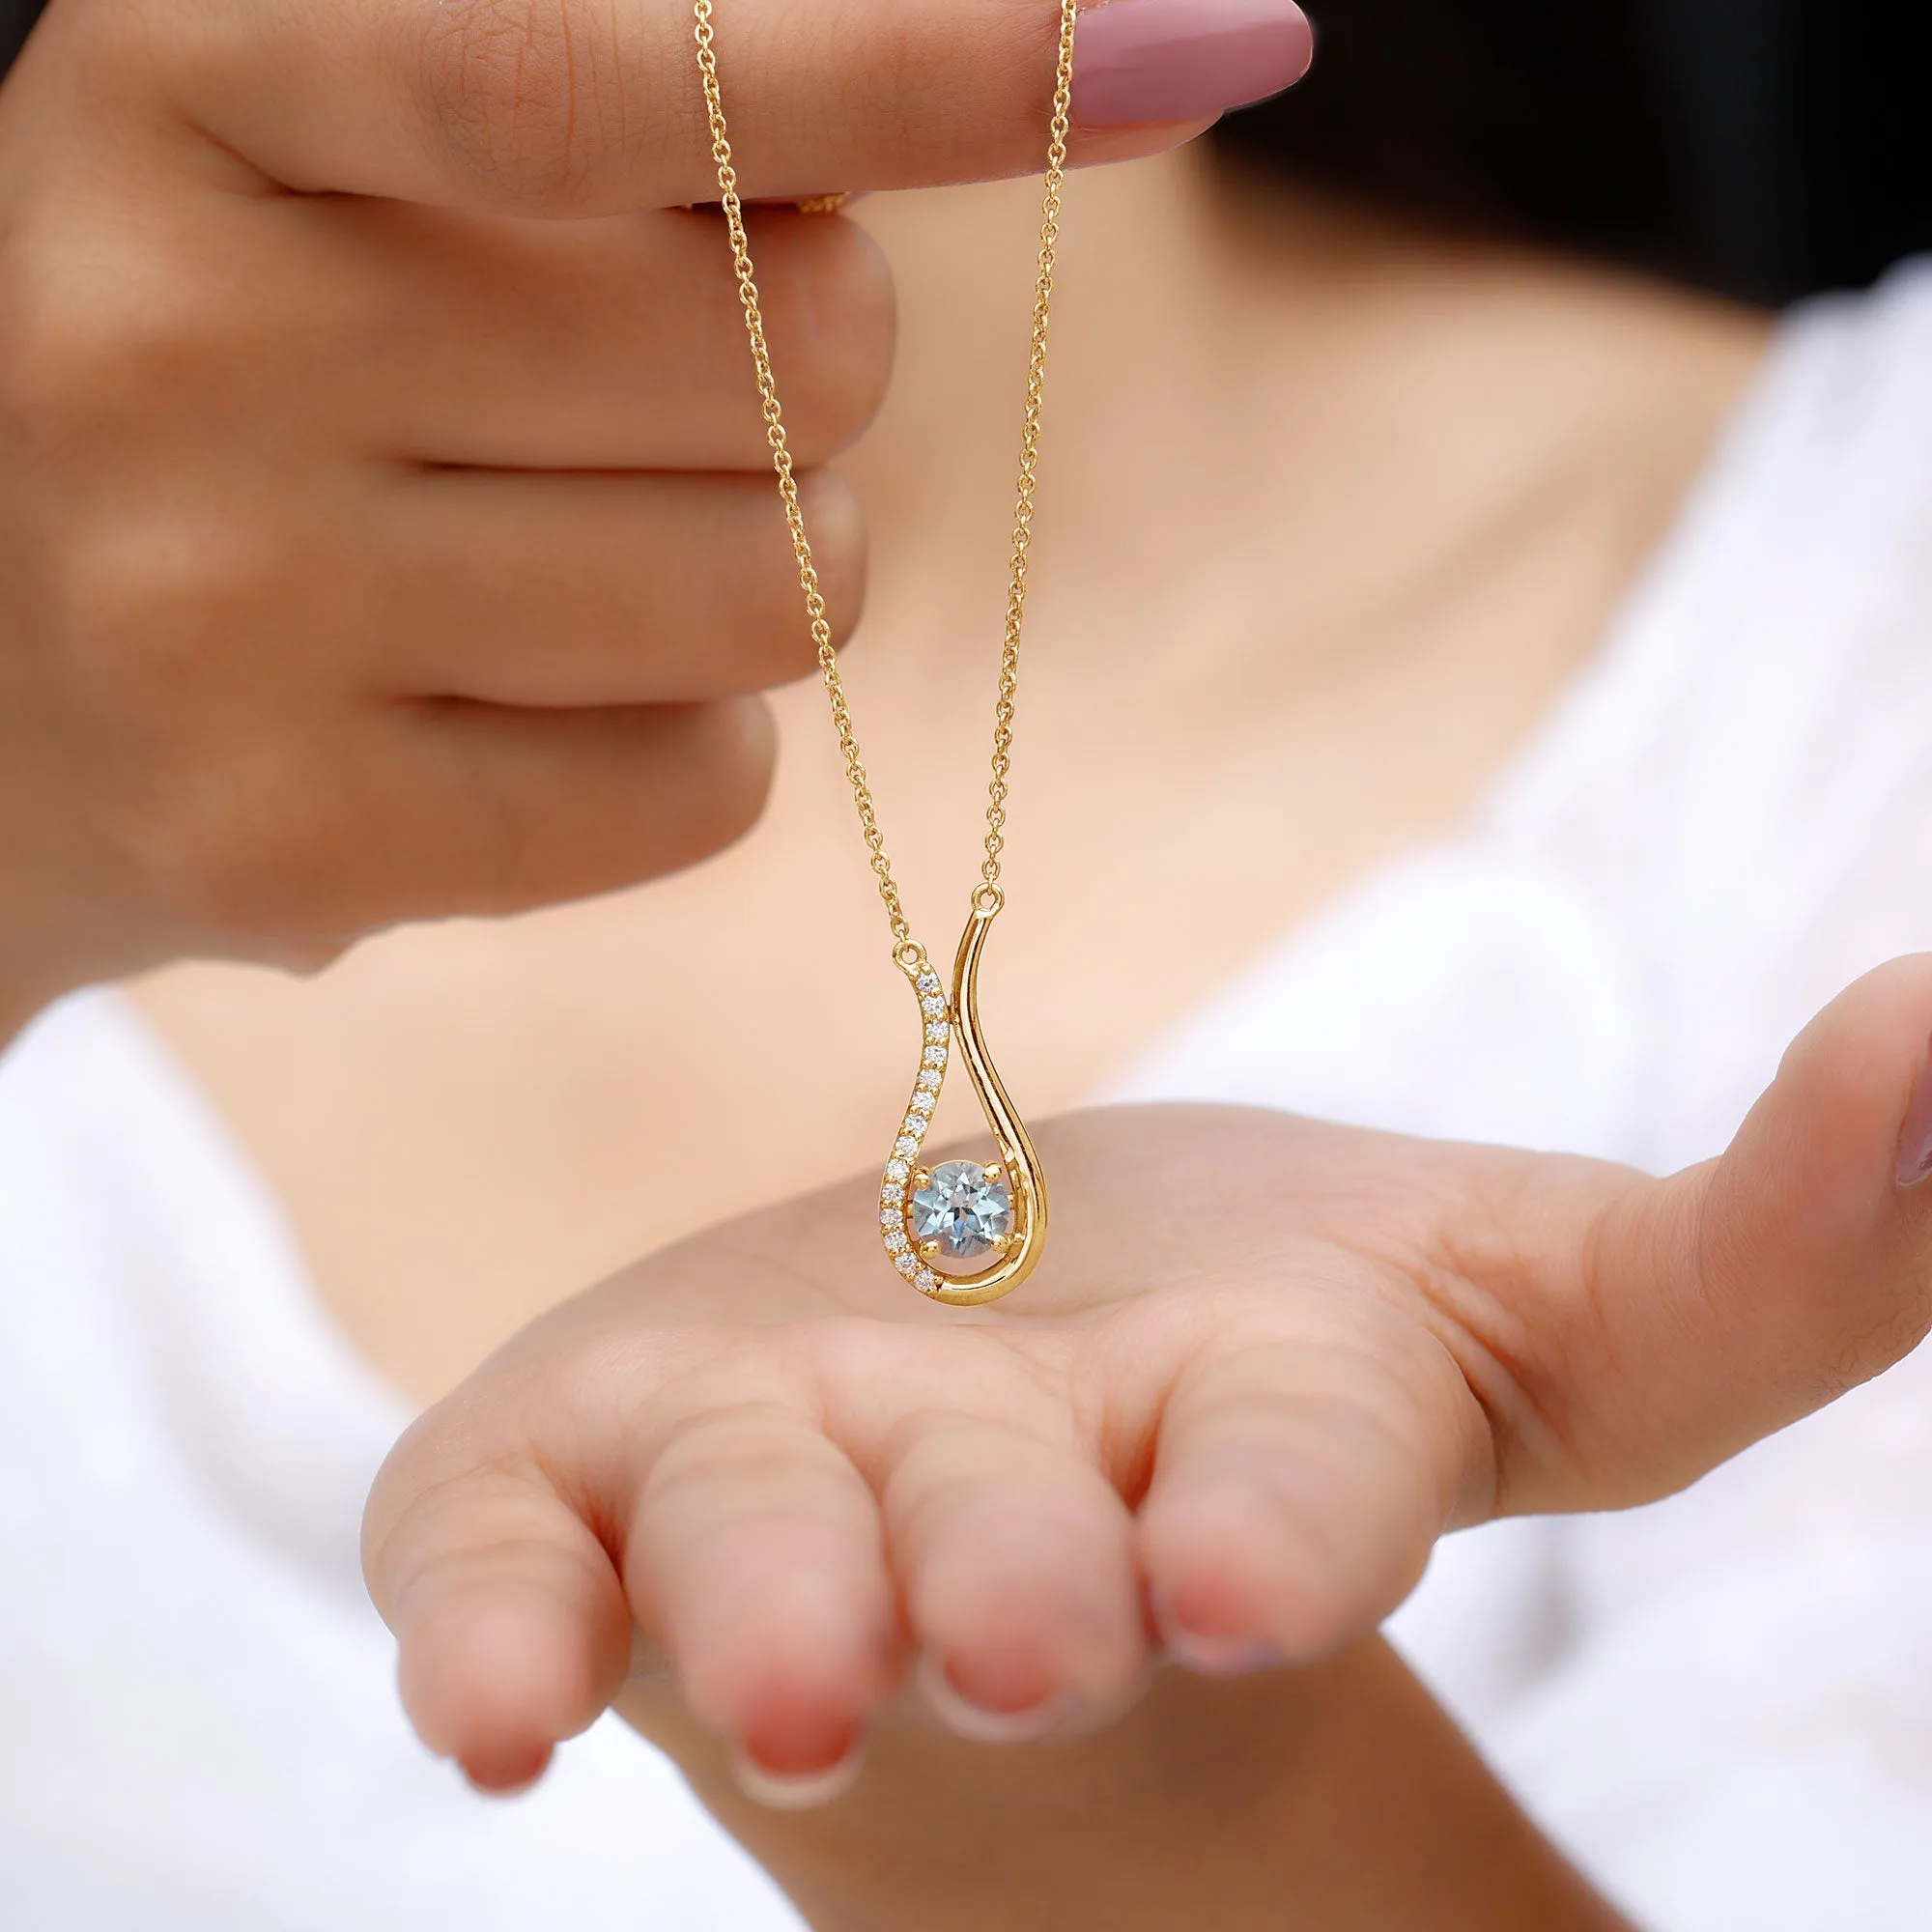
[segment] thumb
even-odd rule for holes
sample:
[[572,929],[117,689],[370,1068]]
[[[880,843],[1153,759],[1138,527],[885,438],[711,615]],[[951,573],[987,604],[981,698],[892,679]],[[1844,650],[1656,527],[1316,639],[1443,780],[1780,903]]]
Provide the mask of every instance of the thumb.
[[1624,1189],[1596,1219],[1577,1291],[1588,1319],[1570,1324],[1564,1379],[1584,1398],[1557,1423],[1567,1451],[1504,1485],[1511,1511],[1619,1507],[1671,1492],[1754,1441],[1817,1409],[1909,1353],[1932,1324],[1932,1185],[1918,1184],[1932,1169],[1932,954],[1898,959],[1854,984],[1803,1032],[1722,1157],[1671,1179]]
[[[708,200],[717,191],[686,0],[200,0],[162,39],[189,118],[276,181],[291,186],[558,215],[588,215]],[[769,0],[727,0],[715,11],[716,54],[744,193],[754,200],[1037,173],[1042,163],[1061,20],[1060,0],[823,0],[806,8]],[[1293,0],[1110,0],[1084,17],[1076,37],[1072,159],[1086,162],[1157,152],[1199,130],[1226,110],[1290,86],[1309,64],[1312,33]]]

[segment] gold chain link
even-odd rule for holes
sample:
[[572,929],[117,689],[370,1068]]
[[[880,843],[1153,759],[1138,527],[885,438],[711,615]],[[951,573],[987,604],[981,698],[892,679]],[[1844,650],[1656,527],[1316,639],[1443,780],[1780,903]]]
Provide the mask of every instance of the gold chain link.
[[[878,820],[833,640],[800,502],[761,313],[719,80],[712,0],[695,0],[696,43],[716,170],[765,428],[823,683],[869,859],[902,966],[923,957],[905,915]],[[1007,822],[1020,648],[1027,588],[1050,314],[1068,135],[1077,0],[1061,0],[1060,34],[1046,166],[1004,636],[998,680],[983,860],[974,904],[996,910]]]

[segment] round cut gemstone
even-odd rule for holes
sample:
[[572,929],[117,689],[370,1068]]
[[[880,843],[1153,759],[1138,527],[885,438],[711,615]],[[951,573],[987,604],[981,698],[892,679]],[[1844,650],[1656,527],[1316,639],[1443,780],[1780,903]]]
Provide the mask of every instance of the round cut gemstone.
[[992,1252],[1011,1235],[1013,1224],[1011,1196],[1005,1181],[988,1179],[985,1169],[975,1161],[948,1161],[933,1169],[929,1182],[912,1194],[911,1223],[915,1239],[938,1241],[942,1255],[957,1260],[972,1260]]

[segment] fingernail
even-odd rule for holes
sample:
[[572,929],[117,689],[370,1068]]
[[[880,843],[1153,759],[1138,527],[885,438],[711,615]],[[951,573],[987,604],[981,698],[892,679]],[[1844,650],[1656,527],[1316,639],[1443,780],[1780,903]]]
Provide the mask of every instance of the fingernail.
[[1107,0],[1080,14],[1076,33],[1072,106],[1076,126],[1098,128],[1210,118],[1278,93],[1299,80],[1312,61],[1314,40],[1309,21],[1292,0]]
[[1011,1745],[1037,1741],[1072,1728],[1085,1711],[1084,1701],[1071,1691],[1058,1691],[1038,1704],[1014,1712],[995,1711],[968,1700],[953,1685],[941,1659],[926,1652],[916,1666],[919,1685],[931,1712],[948,1731],[970,1741],[997,1745]]
[[1279,1665],[1283,1660],[1271,1644],[1251,1634],[1202,1631],[1181,1620],[1173,1607],[1156,1597],[1152,1605],[1154,1621],[1169,1660],[1189,1671],[1208,1677],[1236,1677]]
[[1898,1142],[1895,1173],[1899,1187],[1913,1187],[1932,1177],[1932,1048],[1928,1048],[1927,1062],[1921,1067]]
[[732,1776],[745,1796],[769,1809],[791,1811],[812,1809],[832,1803],[852,1788],[863,1769],[863,1754],[856,1746],[835,1763],[820,1770],[805,1773],[779,1773],[762,1766],[741,1749],[734,1756]]

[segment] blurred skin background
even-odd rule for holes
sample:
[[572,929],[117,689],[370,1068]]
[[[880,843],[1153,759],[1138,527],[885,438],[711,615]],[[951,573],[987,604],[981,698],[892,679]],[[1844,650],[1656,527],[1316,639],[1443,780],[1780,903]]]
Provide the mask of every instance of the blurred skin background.
[[[1030,1114],[1053,1113],[1134,1078],[1133,1069],[1359,887],[1472,826],[1586,678],[1767,369],[1781,307],[1820,291],[1862,288],[1932,242],[1932,124],[1919,99],[1932,28],[1905,5],[1325,0],[1316,75],[1181,154],[1086,174],[1069,185],[1004,920],[983,1000],[1008,1081]],[[455,923],[384,935],[310,980],[229,965],[174,968],[132,993],[285,1212],[327,1327],[386,1396],[434,1399],[531,1316],[643,1250],[874,1162],[904,1085],[903,1014],[818,687],[776,697],[784,752],[769,811],[741,846],[672,881],[502,924]],[[853,212],[892,259],[901,300],[897,380],[876,426],[839,464],[867,507],[872,540],[866,614],[847,654],[855,709],[895,865],[922,933],[946,931],[974,863],[1037,205],[1030,184],[874,197]],[[1481,1623],[1525,1671],[1559,1661],[1582,1599],[1547,1546],[1502,1539],[1479,1586],[1447,1577],[1417,1646],[1438,1664]],[[1410,1110],[1400,1082],[1273,1078],[1258,1042],[1254,1096],[1437,1132],[1466,1117]],[[1790,994],[1739,1055],[1741,1092],[1761,1084],[1797,1017],[1859,967],[1925,935],[1880,923]],[[1434,1052],[1468,1016],[1418,978],[1393,1037]],[[1631,1571],[1666,1575],[1699,1536],[1668,1529]],[[1656,1144],[1605,1134],[1587,1150],[1646,1159]],[[1858,1916],[1792,1923],[1904,1924],[1882,1900]],[[1337,1016],[1338,1062],[1374,1060],[1349,1029]],[[1612,1049],[1662,1065],[1662,1035]]]

